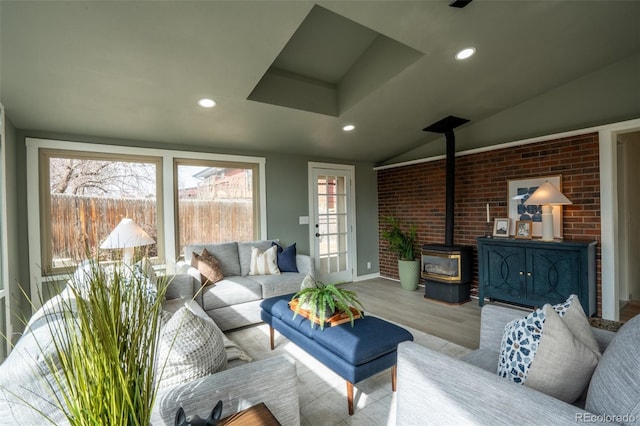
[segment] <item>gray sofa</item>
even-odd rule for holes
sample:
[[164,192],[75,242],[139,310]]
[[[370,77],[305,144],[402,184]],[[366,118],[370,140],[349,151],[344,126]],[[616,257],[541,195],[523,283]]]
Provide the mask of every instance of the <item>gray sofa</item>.
[[401,343],[398,348],[397,425],[426,424],[469,424],[488,425],[606,423],[640,424],[640,315],[626,323],[617,333],[591,328],[603,354],[592,377],[586,398],[573,406],[532,389],[501,378],[497,375],[498,355],[505,324],[514,319],[524,317],[528,312],[494,305],[485,305],[482,310],[481,323],[480,348],[459,360],[410,342]]
[[[207,417],[216,401],[223,400],[223,418],[263,401],[282,425],[298,425],[300,421],[295,360],[288,356],[282,355],[233,367],[186,383],[160,388],[154,407],[152,425],[173,425],[177,409],[182,406],[188,415],[198,415],[203,418]],[[62,413],[49,403],[49,391],[42,381],[53,378],[37,374],[41,355],[41,348],[46,348],[51,340],[50,330],[44,321],[35,321],[24,333],[8,357],[0,366],[0,424],[43,424],[47,423],[42,415],[28,405],[35,406],[50,418],[52,424],[68,424]],[[166,305],[172,305],[171,311],[189,301],[196,311],[200,306],[191,302],[195,280],[190,275],[178,275],[173,277],[166,296]],[[205,315],[203,311],[197,315]]]
[[[301,282],[307,274],[315,277],[313,260],[307,255],[296,254],[296,261],[298,272],[284,272],[278,275],[249,275],[252,247],[256,247],[263,251],[271,247],[272,243],[279,240],[262,240],[246,242],[232,242],[213,244],[197,244],[185,246],[184,261],[178,262],[176,266],[176,272],[188,274],[195,278],[197,285],[195,289],[196,299],[206,312],[216,323],[224,331],[261,322],[259,305],[262,299],[295,292],[299,290]],[[220,264],[223,274],[225,278],[214,285],[205,286],[200,292],[201,282],[201,276],[198,270],[191,266],[192,252],[201,255],[205,247],[209,253],[213,254]]]

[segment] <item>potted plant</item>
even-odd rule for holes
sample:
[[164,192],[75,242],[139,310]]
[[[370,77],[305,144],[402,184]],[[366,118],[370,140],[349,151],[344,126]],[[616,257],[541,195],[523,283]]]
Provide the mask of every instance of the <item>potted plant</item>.
[[[112,425],[148,425],[158,388],[159,377],[164,366],[163,360],[158,359],[158,341],[161,324],[160,315],[168,281],[160,280],[155,285],[135,266],[118,263],[106,268],[93,259],[85,262],[70,278],[64,291],[42,307],[42,315],[52,319],[47,321],[54,349],[52,356],[45,357],[41,372],[52,374],[53,380],[47,383],[54,398],[51,404],[61,410],[71,425],[107,424]],[[40,350],[46,353],[46,348],[41,345]]]
[[415,291],[418,285],[420,268],[419,261],[415,259],[414,248],[417,238],[417,229],[415,224],[410,225],[406,231],[402,229],[400,220],[394,217],[391,216],[384,218],[389,227],[381,232],[381,237],[389,243],[389,249],[398,255],[398,269],[401,286],[406,290]]
[[333,284],[324,284],[318,281],[315,285],[304,288],[299,291],[292,297],[291,301],[296,302],[290,306],[294,307],[294,318],[304,310],[309,311],[310,323],[312,328],[316,324],[312,319],[317,317],[321,329],[323,330],[326,320],[338,312],[344,312],[347,316],[353,327],[355,318],[364,316],[362,309],[364,309],[362,303],[358,300],[355,292],[337,287]]

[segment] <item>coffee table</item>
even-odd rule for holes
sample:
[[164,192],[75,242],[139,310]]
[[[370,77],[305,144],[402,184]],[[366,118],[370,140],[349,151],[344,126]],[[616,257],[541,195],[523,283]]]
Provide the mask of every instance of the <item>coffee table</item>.
[[294,318],[294,313],[289,308],[288,303],[294,293],[263,300],[261,304],[261,319],[270,326],[270,346],[274,350],[274,329],[286,337],[341,377],[346,380],[348,409],[349,415],[353,415],[353,385],[358,382],[387,369],[392,369],[392,390],[396,391],[396,375],[397,347],[400,342],[413,340],[413,336],[405,329],[379,318],[368,316],[355,320],[353,328],[349,322],[322,330],[317,326],[312,328],[309,321],[299,315]]

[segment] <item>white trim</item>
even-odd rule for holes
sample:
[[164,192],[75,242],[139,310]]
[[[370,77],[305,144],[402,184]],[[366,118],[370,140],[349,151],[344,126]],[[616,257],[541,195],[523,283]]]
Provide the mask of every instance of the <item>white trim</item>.
[[602,317],[606,319],[619,320],[619,291],[620,283],[618,267],[618,226],[617,169],[616,134],[640,129],[640,119],[635,119],[599,127],[600,192],[601,218],[601,272],[602,294]]
[[[563,132],[531,138],[519,140],[462,151],[456,152],[454,156],[459,157],[497,150],[500,149],[520,146],[529,144],[570,137],[590,133],[594,133],[612,127],[623,126],[637,121],[637,119],[622,122]],[[435,161],[445,159],[446,155],[438,155],[431,157],[427,157],[419,159],[411,160],[399,163],[377,166],[372,169],[376,171]]]
[[104,153],[111,154],[115,151],[120,154],[158,157],[162,158],[162,184],[164,228],[164,243],[166,267],[168,272],[175,271],[175,262],[179,256],[175,248],[175,221],[173,173],[173,159],[192,159],[216,161],[251,163],[258,164],[259,173],[260,215],[260,239],[266,239],[267,232],[266,205],[266,159],[262,157],[220,154],[198,152],[97,144],[46,139],[26,138],[28,226],[30,285],[30,296],[36,310],[40,306],[39,302],[43,283],[52,277],[43,277],[39,263],[41,258],[39,180],[39,149],[46,148],[74,151]]
[[[8,355],[11,349],[12,335],[13,328],[11,314],[11,285],[9,271],[8,252],[9,254],[8,237],[7,191],[6,185],[7,179],[6,164],[6,134],[5,129],[6,125],[5,118],[5,109],[0,102],[0,168],[1,172],[0,177],[0,224],[2,228],[0,231],[0,267],[3,286],[0,290],[0,300],[4,300],[5,308],[5,315],[4,322],[6,328],[0,331],[7,338],[3,339],[0,335],[0,341],[4,341],[5,351]],[[0,357],[0,363],[4,359]]]
[[350,248],[348,256],[351,269],[351,281],[357,276],[357,264],[356,223],[356,192],[355,169],[355,165],[350,165],[308,161],[308,183],[309,215],[310,219],[309,228],[309,241],[310,255],[315,265],[315,231],[313,221],[315,217],[314,204],[315,206],[314,192],[315,194],[314,183],[315,185],[313,174],[315,169],[341,170],[348,173],[350,182],[348,212],[348,220],[351,225],[348,243]]
[[366,275],[360,276],[355,276],[353,281],[356,282],[372,279],[378,278],[382,277],[381,276],[379,272],[378,273],[374,273]]

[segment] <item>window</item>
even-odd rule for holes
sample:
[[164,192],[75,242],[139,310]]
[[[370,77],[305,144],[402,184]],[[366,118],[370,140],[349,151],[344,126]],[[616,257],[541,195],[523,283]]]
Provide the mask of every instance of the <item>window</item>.
[[[158,230],[162,228],[162,214],[157,205],[162,205],[158,186],[161,181],[161,158],[43,149],[40,153],[41,182],[40,189],[41,202],[42,256],[43,274],[52,274],[64,271],[89,255],[105,259],[110,253],[97,250],[100,244],[118,224],[122,218],[129,217],[137,223],[155,240],[159,242]],[[161,254],[161,245],[157,243],[146,247],[148,256],[156,259]]]
[[189,244],[234,241],[246,241],[259,239],[259,207],[257,186],[258,165],[249,163],[189,160],[177,159],[174,166],[177,183],[176,197],[178,238],[177,252],[183,254],[184,247]]

